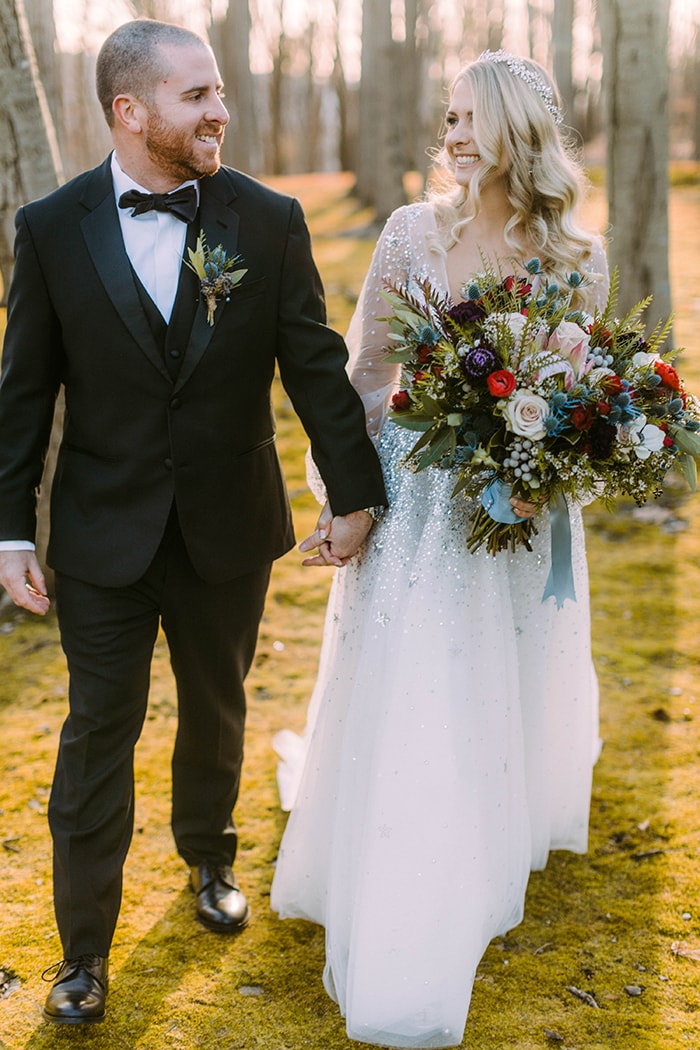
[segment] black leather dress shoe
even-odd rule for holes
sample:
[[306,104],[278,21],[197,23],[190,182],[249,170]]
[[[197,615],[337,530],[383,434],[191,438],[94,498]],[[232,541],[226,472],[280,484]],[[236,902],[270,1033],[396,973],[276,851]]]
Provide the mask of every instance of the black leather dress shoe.
[[196,895],[197,918],[206,928],[215,932],[230,933],[238,932],[247,926],[250,915],[248,903],[237,883],[230,866],[205,862],[190,868],[190,879],[192,888]]
[[71,959],[67,959],[46,970],[42,976],[46,979],[53,979],[53,984],[46,1001],[43,1011],[44,1018],[54,1023],[63,1024],[76,1024],[101,1022],[105,1017],[105,1001],[108,985],[108,960],[98,955],[87,954]]

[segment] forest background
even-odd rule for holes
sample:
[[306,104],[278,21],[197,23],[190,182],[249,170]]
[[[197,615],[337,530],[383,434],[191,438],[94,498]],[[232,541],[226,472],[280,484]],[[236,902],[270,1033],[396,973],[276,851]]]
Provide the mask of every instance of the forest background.
[[[232,115],[227,160],[299,196],[308,215],[334,327],[344,331],[380,224],[388,210],[423,190],[428,148],[438,137],[446,85],[461,62],[501,45],[536,57],[556,73],[593,185],[587,217],[605,232],[631,298],[650,292],[675,309],[675,342],[686,347],[680,366],[694,389],[700,389],[699,295],[700,225],[698,0],[530,0],[393,0],[230,0],[229,5],[188,0],[124,5],[80,0],[0,0],[0,214],[5,278],[11,270],[11,229],[15,207],[102,158],[109,146],[92,87],[95,48],[110,29],[135,13],[178,21],[209,34],[221,61]],[[672,478],[660,503],[646,508],[622,503],[614,516],[594,505],[587,512],[595,658],[601,685],[604,750],[596,771],[589,855],[554,854],[546,871],[532,877],[523,926],[491,945],[480,968],[464,1049],[524,1050],[557,1045],[569,1050],[667,1050],[700,1045],[700,933],[698,857],[697,623],[700,600],[700,506]],[[137,755],[138,827],[128,864],[124,907],[115,946],[109,1020],[95,1030],[63,1034],[41,1024],[42,969],[60,956],[52,916],[46,804],[58,731],[66,710],[66,682],[54,618],[37,622],[5,606],[0,623],[0,862],[4,897],[0,938],[0,1048],[46,1050],[76,1042],[96,1050],[182,1048],[351,1050],[336,1009],[322,990],[323,932],[305,923],[279,923],[269,911],[269,888],[284,817],[278,809],[271,737],[282,726],[302,727],[316,665],[329,577],[301,569],[294,551],[276,566],[249,688],[250,714],[240,818],[242,841],[239,871],[256,917],[244,937],[225,944],[193,925],[191,901],[168,829],[169,759],[175,722],[174,689],[162,638],[157,646],[148,722]],[[316,513],[302,476],[305,440],[281,388],[275,385],[279,440],[299,535],[307,534]]]

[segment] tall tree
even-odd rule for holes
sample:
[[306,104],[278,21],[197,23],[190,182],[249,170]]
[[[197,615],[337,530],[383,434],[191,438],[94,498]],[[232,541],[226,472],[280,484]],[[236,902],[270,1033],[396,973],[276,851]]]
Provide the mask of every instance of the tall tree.
[[651,292],[654,296],[653,317],[670,314],[671,304],[668,251],[668,127],[669,123],[667,43],[669,0],[599,0],[604,61],[604,82],[607,132],[607,176],[609,219],[611,229],[610,260],[619,270],[621,281],[620,307],[626,309]]
[[[5,299],[13,262],[14,214],[19,206],[56,188],[63,179],[61,159],[51,116],[40,77],[23,0],[0,0],[0,92],[3,102],[0,112],[0,265]],[[41,487],[37,540],[39,559],[44,561],[48,530],[48,495],[53,474],[63,411],[61,405],[57,409],[52,438]]]
[[340,171],[348,171],[352,169],[354,161],[356,141],[356,118],[353,122],[352,102],[356,100],[356,94],[351,96],[346,78],[341,43],[341,0],[334,0],[334,20],[333,24],[334,44],[333,66],[331,76],[331,84],[337,100],[338,126],[338,158]]
[[573,124],[575,119],[573,72],[572,67],[573,45],[573,29],[575,9],[575,0],[556,0],[552,12],[552,38],[551,45],[553,74],[562,100],[563,108],[568,124]]
[[62,179],[62,166],[55,131],[37,65],[36,57],[29,30],[24,0],[0,0],[0,92],[3,102],[0,112],[0,271],[2,276],[4,301],[13,263],[14,215],[19,206],[54,189]]
[[229,0],[225,18],[212,22],[209,33],[212,46],[217,57],[226,89],[226,103],[231,118],[226,133],[222,154],[224,162],[247,172],[257,174],[263,170],[263,151],[256,118],[253,74],[250,67],[251,14],[249,0]]
[[362,23],[362,75],[360,83],[359,132],[357,175],[357,193],[361,200],[375,209],[379,221],[383,220],[397,207],[405,202],[403,175],[406,169],[404,145],[404,107],[402,94],[401,47],[393,38],[391,0],[364,0]]
[[695,160],[700,160],[700,18],[695,27],[695,51],[693,65],[693,80],[694,84],[693,99],[693,128],[692,132],[693,148],[693,156]]

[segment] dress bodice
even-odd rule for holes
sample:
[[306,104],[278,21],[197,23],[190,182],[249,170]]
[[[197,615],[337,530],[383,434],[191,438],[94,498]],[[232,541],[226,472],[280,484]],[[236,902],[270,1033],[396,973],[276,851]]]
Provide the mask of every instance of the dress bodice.
[[[420,285],[426,281],[441,295],[450,296],[445,253],[437,249],[438,232],[434,209],[429,201],[400,207],[390,216],[378,241],[346,338],[350,356],[348,367],[353,385],[361,396],[365,407],[369,432],[374,436],[378,435],[384,421],[389,399],[399,380],[400,366],[386,358],[383,350],[392,343],[387,316],[390,308],[381,294],[388,284],[399,285],[420,295]],[[601,309],[607,298],[609,280],[606,258],[602,240],[596,238],[592,254],[582,269],[593,278],[589,306],[589,310]],[[474,275],[464,274],[465,281]]]

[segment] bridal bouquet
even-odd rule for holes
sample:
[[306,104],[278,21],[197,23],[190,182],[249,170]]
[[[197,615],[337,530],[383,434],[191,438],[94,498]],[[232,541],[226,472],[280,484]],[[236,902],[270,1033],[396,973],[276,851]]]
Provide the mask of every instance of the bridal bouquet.
[[413,469],[458,467],[454,496],[461,492],[478,501],[467,546],[474,551],[484,544],[492,554],[524,544],[529,549],[535,521],[515,518],[509,503],[510,494],[566,512],[565,496],[584,502],[596,497],[609,501],[621,494],[630,494],[638,504],[660,495],[663,479],[672,466],[679,466],[693,490],[696,484],[695,457],[700,456],[700,401],[687,391],[671,361],[681,350],[660,353],[671,323],[661,323],[645,338],[641,318],[652,299],[648,297],[620,320],[614,317],[619,279],[614,272],[606,309],[593,317],[572,307],[575,292],[588,278],[573,271],[563,287],[541,275],[539,259],[525,263],[526,277],[505,277],[488,271],[478,275],[461,289],[465,300],[454,305],[424,281],[414,292],[392,285],[383,294],[392,308],[390,358],[402,364],[402,386],[393,397],[390,416],[395,423],[421,433],[407,459]]

